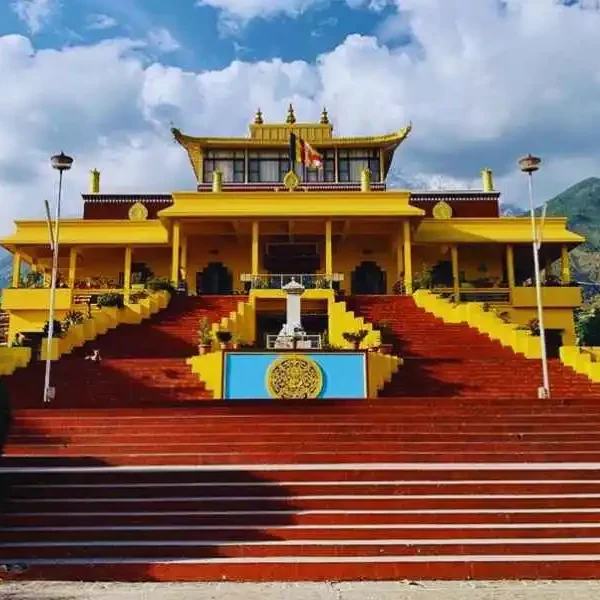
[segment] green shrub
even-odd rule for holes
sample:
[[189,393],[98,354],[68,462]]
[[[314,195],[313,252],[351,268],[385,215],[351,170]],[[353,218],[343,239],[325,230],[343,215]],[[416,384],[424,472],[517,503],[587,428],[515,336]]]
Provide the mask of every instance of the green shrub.
[[[59,338],[63,337],[64,333],[65,333],[63,325],[60,321],[54,319],[53,332],[53,338]],[[49,321],[46,321],[43,330],[43,337],[49,337],[49,331],[50,325]]]
[[71,325],[78,325],[83,323],[85,319],[85,315],[80,311],[70,310],[65,316],[64,322],[68,323]]
[[175,285],[168,279],[164,277],[152,277],[147,280],[146,285],[147,289],[154,292],[159,291],[167,291],[172,294],[174,294],[176,290]]
[[595,306],[590,309],[578,311],[576,314],[575,328],[578,346],[600,346],[600,307]]
[[97,305],[101,307],[109,307],[124,308],[124,299],[123,294],[111,293],[107,293],[99,296],[97,301]]

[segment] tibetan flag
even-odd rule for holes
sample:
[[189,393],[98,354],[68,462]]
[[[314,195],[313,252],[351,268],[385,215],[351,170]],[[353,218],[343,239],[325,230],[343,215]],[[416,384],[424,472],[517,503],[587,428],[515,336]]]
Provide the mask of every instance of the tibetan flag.
[[322,155],[318,152],[307,142],[301,139],[300,140],[300,147],[301,151],[300,153],[301,157],[300,162],[305,166],[309,168],[316,168],[318,169],[323,167],[323,159]]
[[323,158],[321,154],[312,147],[309,143],[302,139],[297,137],[294,133],[290,133],[290,164],[292,165],[296,162],[300,163],[304,166],[310,168],[322,168],[323,164]]

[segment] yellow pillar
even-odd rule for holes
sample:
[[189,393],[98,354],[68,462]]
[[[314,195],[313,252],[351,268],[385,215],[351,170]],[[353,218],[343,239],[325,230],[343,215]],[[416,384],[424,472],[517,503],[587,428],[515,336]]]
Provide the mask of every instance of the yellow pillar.
[[562,283],[566,284],[570,283],[571,279],[571,273],[568,248],[565,244],[561,248],[561,279]]
[[253,221],[252,226],[252,237],[251,260],[251,268],[253,277],[259,274],[259,221]]
[[187,281],[187,270],[188,244],[188,240],[187,235],[181,235],[181,252],[180,265],[183,279]]
[[13,254],[12,274],[12,278],[11,287],[14,288],[18,288],[20,284],[20,277],[22,260],[21,255],[18,251]]
[[70,249],[69,256],[68,286],[72,290],[75,286],[76,275],[77,259],[77,249],[73,247]]
[[331,220],[327,220],[325,224],[325,272],[326,276],[331,276],[333,272],[332,259],[332,224]]
[[453,290],[455,302],[460,302],[460,280],[459,275],[458,252],[458,246],[452,244],[451,249],[452,277],[453,277]]
[[404,269],[403,243],[403,233],[401,228],[400,228],[397,235],[396,242],[396,282],[399,282],[403,283],[402,280]]
[[180,244],[180,224],[178,220],[173,223],[172,240],[172,261],[171,282],[177,287],[179,283],[179,266]]
[[132,256],[132,249],[129,245],[125,248],[124,265],[124,278],[123,282],[124,294],[124,299],[127,304],[129,302],[131,286],[131,278]]
[[412,254],[411,237],[410,222],[406,219],[403,223],[403,233],[404,255],[404,275],[405,291],[407,295],[411,295],[413,291],[412,272]]
[[516,285],[515,280],[514,255],[514,249],[513,245],[507,245],[506,248],[507,277],[508,281],[508,285],[511,291]]

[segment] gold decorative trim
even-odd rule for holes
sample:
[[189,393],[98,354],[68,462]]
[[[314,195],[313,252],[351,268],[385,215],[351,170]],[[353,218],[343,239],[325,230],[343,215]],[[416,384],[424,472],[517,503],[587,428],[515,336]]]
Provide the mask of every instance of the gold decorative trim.
[[129,220],[136,221],[142,221],[147,220],[148,216],[148,210],[145,205],[139,202],[137,202],[131,206],[128,212],[128,216]]
[[433,208],[432,213],[434,218],[437,219],[444,220],[451,219],[453,215],[453,211],[452,207],[448,203],[444,201],[439,201]]
[[283,181],[284,186],[290,191],[294,190],[298,187],[300,183],[300,179],[298,175],[292,169],[285,174]]
[[277,399],[317,399],[323,388],[323,375],[318,363],[304,355],[294,353],[275,359],[268,368],[266,375],[266,387],[270,397]]

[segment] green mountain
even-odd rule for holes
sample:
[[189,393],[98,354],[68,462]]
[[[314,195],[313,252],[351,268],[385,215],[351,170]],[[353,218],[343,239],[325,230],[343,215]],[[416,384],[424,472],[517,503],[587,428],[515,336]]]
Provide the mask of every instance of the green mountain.
[[600,283],[600,178],[590,177],[576,184],[550,200],[547,204],[547,216],[567,216],[570,230],[586,236],[586,243],[571,252],[572,265],[574,278],[579,281],[586,282]]

